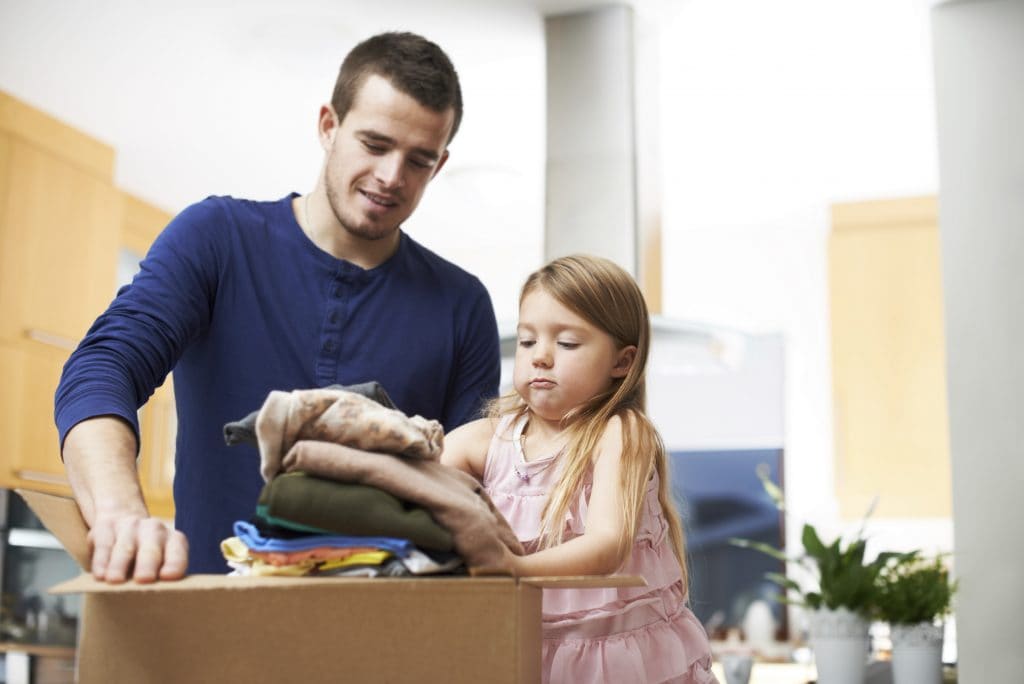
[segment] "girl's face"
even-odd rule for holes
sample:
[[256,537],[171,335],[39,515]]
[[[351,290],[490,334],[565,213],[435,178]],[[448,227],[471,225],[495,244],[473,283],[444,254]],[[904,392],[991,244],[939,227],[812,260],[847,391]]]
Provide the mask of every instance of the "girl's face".
[[520,307],[517,347],[513,377],[514,387],[535,414],[546,420],[559,421],[568,412],[609,387],[613,379],[625,376],[637,350],[632,345],[619,350],[610,335],[591,324],[564,306],[542,289],[536,289],[524,298]]

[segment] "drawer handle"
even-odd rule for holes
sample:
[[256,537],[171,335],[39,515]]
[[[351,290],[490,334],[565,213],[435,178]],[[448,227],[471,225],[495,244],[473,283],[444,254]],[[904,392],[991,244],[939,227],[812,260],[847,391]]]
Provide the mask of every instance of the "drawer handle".
[[77,347],[77,343],[71,339],[60,335],[37,329],[26,329],[25,334],[27,338],[49,346],[65,350],[72,351]]
[[26,481],[57,485],[69,486],[69,482],[65,476],[56,475],[39,471],[29,470],[16,470],[14,474],[16,478]]

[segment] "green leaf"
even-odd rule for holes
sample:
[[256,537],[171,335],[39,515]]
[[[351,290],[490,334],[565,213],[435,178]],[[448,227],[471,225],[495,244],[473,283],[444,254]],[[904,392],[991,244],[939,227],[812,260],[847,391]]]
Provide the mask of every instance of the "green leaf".
[[783,587],[794,590],[799,593],[801,589],[800,585],[794,580],[781,574],[772,572],[768,572],[764,574],[767,579]]
[[798,562],[799,558],[789,557],[783,552],[767,544],[757,541],[738,538],[730,538],[729,541],[733,545],[744,548],[750,548],[766,554],[783,562]]
[[770,469],[767,463],[760,463],[756,468],[756,472],[764,490],[772,500],[777,509],[781,511],[785,510],[784,496],[782,490],[774,483],[770,479]]
[[828,555],[826,550],[815,530],[810,524],[804,524],[801,539],[804,547],[808,554],[820,562],[822,559],[826,559]]

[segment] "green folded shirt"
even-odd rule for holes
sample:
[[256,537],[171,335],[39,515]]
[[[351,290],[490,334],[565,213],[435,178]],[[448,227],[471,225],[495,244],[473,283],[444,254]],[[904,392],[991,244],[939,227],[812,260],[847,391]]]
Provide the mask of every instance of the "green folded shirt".
[[374,487],[319,478],[300,472],[292,472],[276,476],[263,487],[258,500],[256,515],[265,522],[301,532],[358,536],[383,536],[407,539],[422,549],[441,551],[452,551],[453,542],[451,533],[436,522],[426,510],[404,502],[390,494]]

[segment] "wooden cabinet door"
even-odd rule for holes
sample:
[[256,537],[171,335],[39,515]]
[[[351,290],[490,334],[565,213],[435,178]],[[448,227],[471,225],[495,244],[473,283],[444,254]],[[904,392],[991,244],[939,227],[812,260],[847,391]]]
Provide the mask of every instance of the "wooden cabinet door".
[[946,403],[945,354],[937,206],[934,196],[834,205],[829,251],[833,381],[835,411],[836,475],[841,516],[854,521],[862,516],[875,496],[879,497],[876,513],[884,518],[949,517],[951,510],[951,480]]
[[33,336],[73,343],[81,338],[91,323],[114,296],[121,204],[119,194],[110,181],[17,137],[7,136],[5,185],[0,187],[0,317],[0,339],[15,340]]
[[21,486],[64,494],[70,493],[59,450],[58,437],[53,420],[53,395],[64,363],[68,355],[67,350],[28,340],[12,342],[0,342],[0,375],[3,379],[3,389],[0,393],[0,474],[6,487]]

